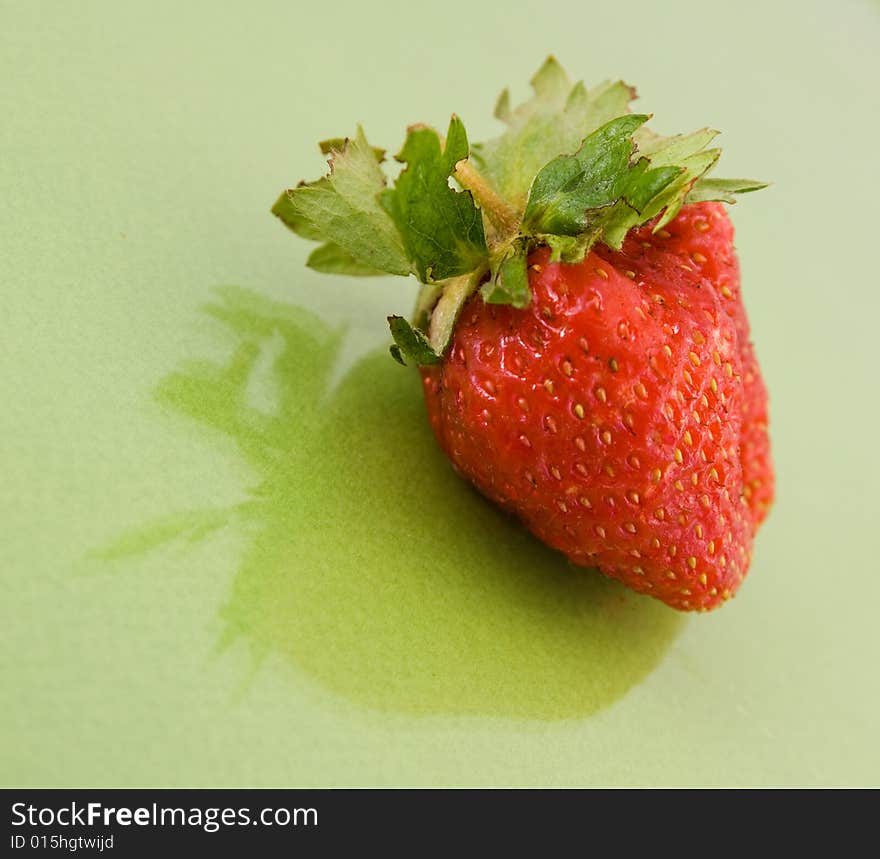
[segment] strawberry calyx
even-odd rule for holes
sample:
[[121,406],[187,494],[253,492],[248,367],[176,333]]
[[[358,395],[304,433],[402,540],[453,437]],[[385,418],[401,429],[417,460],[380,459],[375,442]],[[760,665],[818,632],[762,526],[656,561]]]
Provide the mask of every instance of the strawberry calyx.
[[389,316],[393,356],[403,364],[407,358],[419,365],[440,363],[448,347],[462,306],[478,288],[485,302],[526,307],[531,299],[526,259],[536,247],[547,245],[553,261],[580,262],[596,242],[619,250],[629,230],[654,220],[656,232],[675,217],[685,203],[712,200],[734,203],[736,195],[765,187],[765,183],[711,177],[721,150],[708,147],[718,132],[708,129],[666,138],[645,128],[650,115],[629,112],[636,91],[622,82],[607,82],[588,91],[581,82],[574,84],[551,56],[532,79],[533,97],[514,109],[505,90],[494,111],[508,129],[488,143],[470,145],[461,119],[453,114],[445,137],[426,125],[411,126],[396,160],[406,165],[390,187],[383,165],[386,151],[370,146],[360,126],[353,138],[324,140],[320,149],[329,156],[329,174],[281,193],[272,210],[288,228],[302,237],[320,243],[306,263],[320,272],[361,276],[391,274],[417,277],[423,285],[412,321]]

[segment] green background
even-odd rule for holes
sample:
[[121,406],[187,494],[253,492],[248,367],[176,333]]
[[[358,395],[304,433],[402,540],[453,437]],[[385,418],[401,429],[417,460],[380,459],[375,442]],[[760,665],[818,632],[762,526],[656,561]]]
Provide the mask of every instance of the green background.
[[[0,778],[5,785],[877,785],[880,760],[876,526],[880,477],[875,321],[879,310],[873,197],[878,184],[880,6],[866,1],[827,2],[478,4],[250,3],[0,3],[0,308],[3,324],[0,426],[2,624]],[[424,426],[416,379],[384,357],[386,313],[409,311],[415,286],[393,278],[350,282],[304,269],[308,247],[273,221],[267,210],[281,188],[323,171],[315,140],[348,133],[361,120],[373,142],[394,149],[411,121],[444,125],[454,109],[475,141],[498,132],[490,110],[503,85],[522,99],[530,75],[550,51],[588,84],[613,75],[635,83],[658,131],[722,128],[723,174],[771,179],[774,187],[743,200],[733,211],[753,332],[769,387],[779,489],[778,504],[758,539],[751,576],[735,602],[708,616],[684,617],[595,576],[574,572],[490,508],[450,473]]]

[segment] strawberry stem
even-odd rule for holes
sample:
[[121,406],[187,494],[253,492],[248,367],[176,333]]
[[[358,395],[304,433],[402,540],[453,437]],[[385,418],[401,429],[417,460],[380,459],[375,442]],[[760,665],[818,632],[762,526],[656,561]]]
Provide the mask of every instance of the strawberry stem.
[[455,178],[463,188],[471,192],[476,202],[485,213],[498,234],[497,239],[502,240],[516,233],[519,223],[519,215],[515,209],[495,191],[490,184],[468,160],[462,160],[457,163],[453,174]]
[[413,313],[412,320],[413,324],[425,332],[428,330],[428,325],[432,311],[442,294],[443,290],[443,283],[422,284],[418,295],[415,309]]
[[482,269],[459,276],[444,281],[442,294],[431,312],[428,333],[428,341],[437,354],[442,355],[450,342],[458,317],[466,300],[477,288],[485,273]]

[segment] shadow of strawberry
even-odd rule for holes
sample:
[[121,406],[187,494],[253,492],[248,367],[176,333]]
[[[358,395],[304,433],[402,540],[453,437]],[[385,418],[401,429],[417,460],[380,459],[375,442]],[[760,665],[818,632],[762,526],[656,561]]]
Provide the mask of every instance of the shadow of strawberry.
[[[99,553],[105,559],[129,558],[174,539],[202,540],[221,527],[243,528],[248,537],[223,614],[226,644],[244,638],[258,655],[279,654],[329,688],[364,706],[416,714],[472,714],[544,719],[583,717],[613,702],[651,671],[682,627],[682,617],[655,601],[640,597],[595,572],[571,567],[563,556],[543,546],[459,479],[434,443],[424,413],[417,376],[395,365],[384,350],[362,359],[334,387],[330,382],[344,336],[301,309],[271,302],[243,289],[225,288],[204,311],[224,325],[235,346],[227,363],[193,362],[163,380],[155,393],[160,403],[231,440],[259,477],[246,502],[232,508],[185,512],[127,533]],[[265,404],[254,404],[256,385]]]

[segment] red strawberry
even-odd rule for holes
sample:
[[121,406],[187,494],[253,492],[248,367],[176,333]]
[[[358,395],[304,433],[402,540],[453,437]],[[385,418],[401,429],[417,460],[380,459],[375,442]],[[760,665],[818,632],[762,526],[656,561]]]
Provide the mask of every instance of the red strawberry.
[[772,497],[773,478],[767,438],[766,395],[749,342],[730,223],[720,204],[691,204],[655,236],[647,226],[631,232],[620,252],[600,247],[575,266],[549,262],[549,250],[539,249],[529,257],[532,301],[526,310],[487,304],[476,295],[466,304],[444,363],[422,369],[428,411],[437,439],[459,471],[489,498],[519,516],[540,539],[565,553],[575,563],[594,567],[679,609],[712,609],[735,592],[748,568],[754,532]]
[[454,116],[444,139],[427,126],[412,126],[397,159],[406,163],[390,189],[382,169],[384,152],[369,146],[361,130],[354,139],[326,141],[321,148],[332,156],[330,174],[282,194],[273,210],[298,235],[323,242],[307,261],[315,270],[349,274],[415,274],[424,284],[412,322],[389,316],[397,360],[407,357],[421,366],[428,414],[438,441],[457,469],[490,499],[520,517],[532,533],[579,565],[594,567],[679,609],[710,610],[734,595],[749,567],[754,536],[773,499],[774,483],[767,430],[767,395],[749,338],[730,221],[720,203],[763,184],[709,177],[721,151],[706,148],[716,133],[706,129],[666,139],[643,128],[649,117],[628,112],[635,90],[619,81],[589,90],[571,82],[551,57],[534,78],[535,97],[513,110],[505,93],[495,110],[509,130],[471,151],[462,121]]

